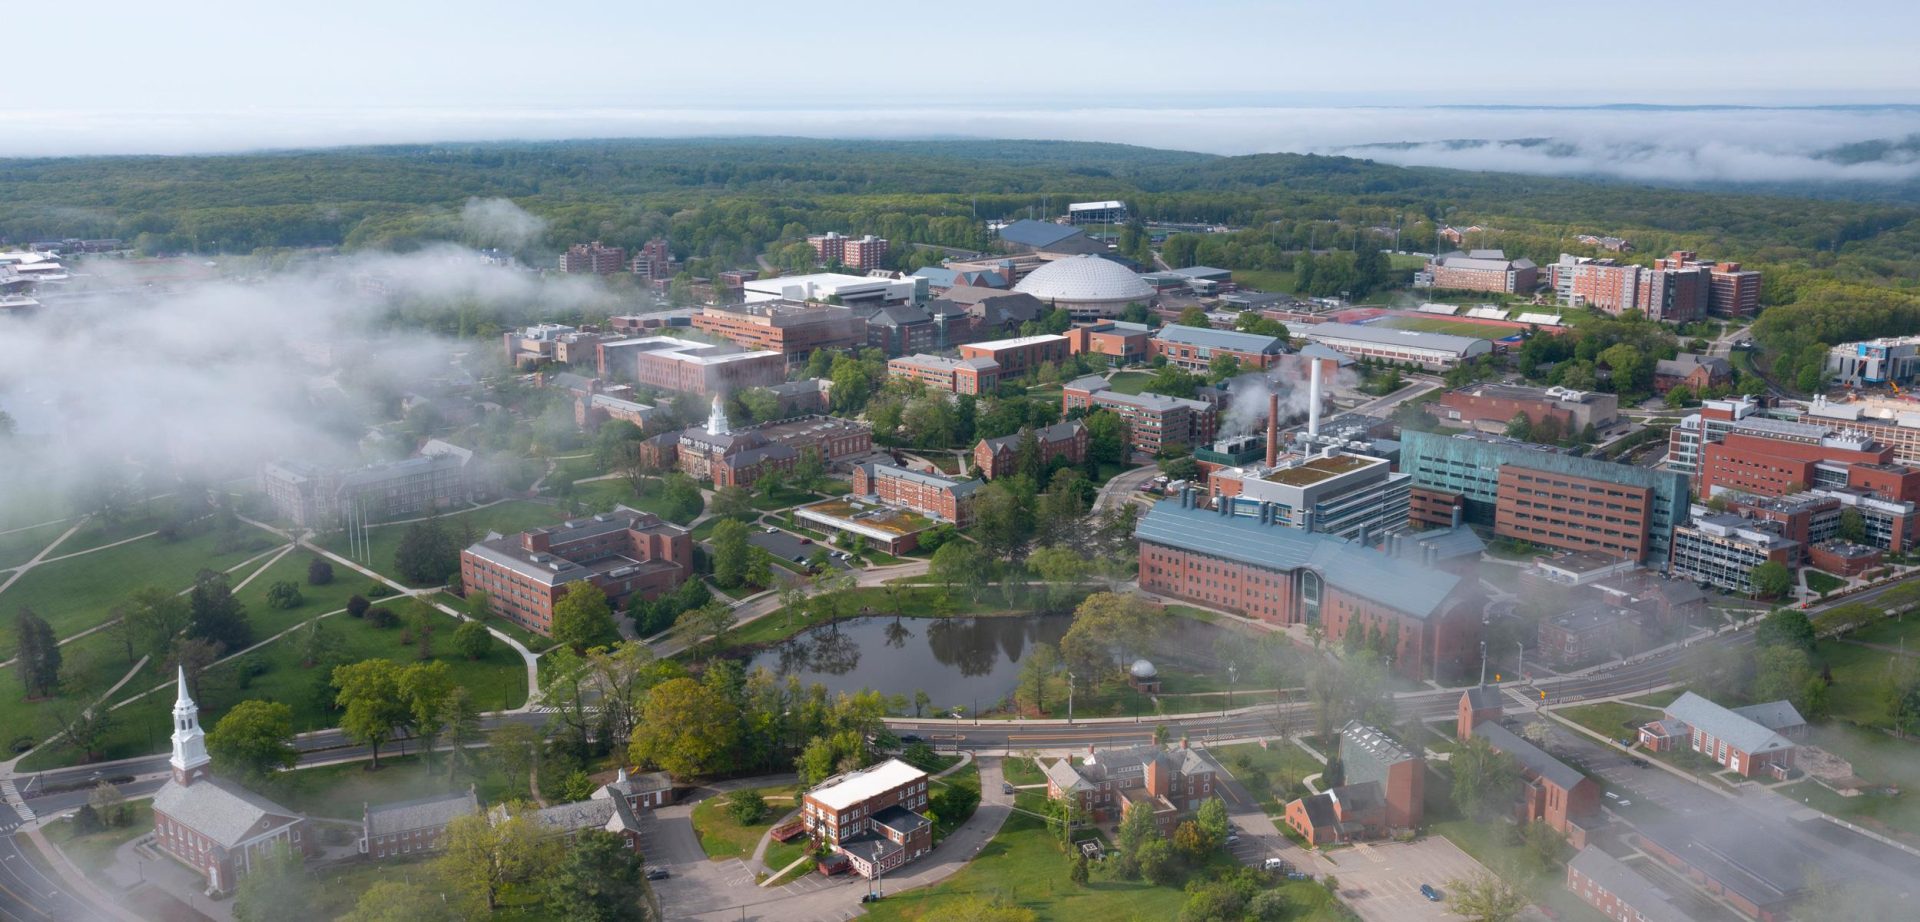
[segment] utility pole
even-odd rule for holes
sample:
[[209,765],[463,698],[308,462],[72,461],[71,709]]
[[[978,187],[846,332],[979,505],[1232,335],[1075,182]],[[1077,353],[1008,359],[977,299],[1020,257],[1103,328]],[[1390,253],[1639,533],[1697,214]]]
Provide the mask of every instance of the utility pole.
[[1075,675],[1070,671],[1066,673],[1069,680],[1069,698],[1068,721],[1070,725],[1073,723],[1073,709]]
[[1516,646],[1518,650],[1519,662],[1517,670],[1523,681],[1526,677],[1524,670],[1524,643],[1521,641],[1516,641]]

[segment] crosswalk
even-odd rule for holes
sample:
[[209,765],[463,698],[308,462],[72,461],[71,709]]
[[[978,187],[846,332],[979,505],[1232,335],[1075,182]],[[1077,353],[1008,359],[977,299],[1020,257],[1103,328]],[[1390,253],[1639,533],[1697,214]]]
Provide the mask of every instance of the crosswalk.
[[0,800],[12,807],[22,822],[30,822],[35,819],[35,815],[31,809],[19,795],[12,779],[0,779]]

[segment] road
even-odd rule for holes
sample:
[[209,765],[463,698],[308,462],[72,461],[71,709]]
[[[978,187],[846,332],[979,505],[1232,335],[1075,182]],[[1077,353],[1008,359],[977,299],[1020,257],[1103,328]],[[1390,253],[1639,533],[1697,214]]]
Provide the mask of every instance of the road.
[[5,815],[0,820],[0,922],[89,922],[100,917],[92,909],[60,889],[52,879],[22,853],[14,835],[20,824],[19,817],[10,809],[0,807]]
[[1097,515],[1116,508],[1138,496],[1140,486],[1159,473],[1155,465],[1147,465],[1142,467],[1130,469],[1116,475],[1100,488],[1093,504],[1092,511]]

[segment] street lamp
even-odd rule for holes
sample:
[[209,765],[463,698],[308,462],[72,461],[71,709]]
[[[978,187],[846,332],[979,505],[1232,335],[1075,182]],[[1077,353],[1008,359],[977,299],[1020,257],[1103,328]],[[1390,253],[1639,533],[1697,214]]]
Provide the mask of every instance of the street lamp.
[[1074,694],[1075,676],[1070,670],[1066,673],[1069,680],[1069,698],[1068,721],[1070,725],[1073,723],[1073,710]]
[[1230,663],[1227,667],[1229,675],[1229,688],[1227,700],[1227,708],[1223,710],[1222,715],[1224,718],[1232,706],[1232,699],[1234,686],[1237,681],[1237,665]]
[[1517,673],[1524,682],[1526,675],[1524,671],[1524,642],[1516,640],[1516,646],[1518,650],[1519,661],[1517,669]]

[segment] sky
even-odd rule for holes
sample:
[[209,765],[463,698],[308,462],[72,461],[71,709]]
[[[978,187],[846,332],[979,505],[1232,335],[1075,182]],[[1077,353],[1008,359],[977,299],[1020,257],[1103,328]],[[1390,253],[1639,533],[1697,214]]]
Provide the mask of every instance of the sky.
[[[1784,107],[1920,104],[1920,72],[1909,47],[1920,26],[1920,2],[1852,0],[1826,11],[1774,0],[1570,5],[1486,0],[1471,5],[1350,0],[1026,2],[804,4],[723,0],[689,3],[577,0],[551,8],[492,0],[268,4],[212,0],[176,5],[97,0],[72,16],[39,19],[29,40],[8,43],[10,72],[44,76],[0,97],[0,156],[205,152],[372,143],[641,136],[788,134],[827,137],[1011,137],[1114,141],[1228,154],[1277,151],[1345,152],[1348,146],[1382,142],[1549,137],[1573,141],[1572,155],[1544,163],[1537,153],[1504,146],[1466,154],[1434,148],[1367,155],[1400,162],[1556,172],[1662,172],[1675,163],[1688,173],[1774,177],[1829,170],[1804,158],[1821,145],[1920,132],[1920,107],[1835,112]],[[1622,104],[1763,106],[1764,112],[1656,117],[1582,108]]]

